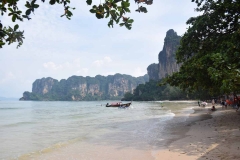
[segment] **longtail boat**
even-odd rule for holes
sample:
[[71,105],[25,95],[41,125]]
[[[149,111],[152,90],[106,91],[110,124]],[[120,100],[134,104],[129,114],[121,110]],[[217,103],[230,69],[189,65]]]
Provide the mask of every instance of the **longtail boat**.
[[128,103],[124,103],[124,104],[121,102],[117,102],[115,103],[110,103],[112,104],[107,103],[106,106],[107,107],[129,107],[130,106],[132,102]]

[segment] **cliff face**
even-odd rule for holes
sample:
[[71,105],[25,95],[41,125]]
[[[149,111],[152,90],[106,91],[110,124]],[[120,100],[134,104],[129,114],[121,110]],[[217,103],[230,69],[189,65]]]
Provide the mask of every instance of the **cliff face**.
[[180,65],[181,64],[177,64],[175,57],[175,54],[177,50],[177,48],[180,43],[180,41],[181,37],[177,35],[177,34],[173,29],[169,29],[171,30],[167,31],[166,36],[164,40],[164,45],[162,51],[159,53],[158,58],[159,63],[157,65],[158,66],[156,70],[156,65],[157,64],[152,64],[148,67],[147,71],[148,70],[149,79],[155,80],[159,80],[167,76],[167,75],[171,75],[174,72],[179,71]]
[[147,67],[147,69],[149,77],[149,79],[157,81],[158,79],[159,81],[159,74],[158,76],[159,72],[159,65],[154,63],[150,65]]
[[47,78],[38,79],[33,83],[32,88],[32,92],[34,93],[43,95],[47,93],[52,89],[53,85],[57,83],[58,81],[52,78],[49,77]]
[[91,100],[117,99],[122,98],[126,92],[131,92],[136,88],[138,84],[143,84],[148,81],[148,75],[136,78],[128,75],[115,74],[115,75],[105,77],[99,75],[95,77],[90,77],[74,76],[70,77],[66,80],[64,79],[60,81],[56,80],[52,78],[47,78],[37,79],[33,84],[32,88],[32,92],[24,92],[23,97],[19,100],[68,100],[72,101]]

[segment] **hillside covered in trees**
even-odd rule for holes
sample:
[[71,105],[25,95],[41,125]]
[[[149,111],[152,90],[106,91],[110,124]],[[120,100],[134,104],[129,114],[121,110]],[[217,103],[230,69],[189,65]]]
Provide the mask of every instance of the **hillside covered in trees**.
[[205,90],[200,90],[195,92],[189,93],[180,89],[180,88],[167,85],[159,86],[159,83],[161,83],[161,81],[157,81],[151,80],[150,81],[144,84],[141,84],[137,86],[133,93],[127,92],[122,99],[124,101],[132,101],[130,100],[137,101],[149,101],[168,100],[180,100],[204,99],[210,99],[211,97],[211,95]]

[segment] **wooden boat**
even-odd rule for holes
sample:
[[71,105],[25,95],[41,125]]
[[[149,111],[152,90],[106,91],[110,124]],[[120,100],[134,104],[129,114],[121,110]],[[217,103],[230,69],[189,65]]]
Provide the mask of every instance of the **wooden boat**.
[[129,107],[130,106],[132,102],[123,104],[122,102],[116,102],[118,103],[114,103],[108,104],[107,102],[106,107]]

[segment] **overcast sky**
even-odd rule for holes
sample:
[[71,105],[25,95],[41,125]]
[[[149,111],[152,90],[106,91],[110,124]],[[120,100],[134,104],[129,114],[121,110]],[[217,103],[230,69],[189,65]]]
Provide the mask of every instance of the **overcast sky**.
[[[37,79],[45,77],[51,77],[58,80],[67,78],[73,75],[94,77],[99,74],[104,76],[111,75],[116,73],[127,74],[137,77],[146,74],[148,65],[154,63],[158,63],[158,54],[162,49],[166,32],[170,29],[174,29],[179,35],[183,35],[187,27],[186,22],[190,17],[198,15],[194,10],[197,6],[189,0],[154,0],[152,6],[147,6],[148,14],[140,13],[134,11],[137,7],[133,0],[130,0],[132,12],[126,16],[131,17],[134,21],[132,30],[128,30],[124,27],[115,26],[114,28],[108,28],[107,24],[108,20],[98,20],[95,16],[89,12],[90,6],[87,6],[85,0],[76,2],[74,0],[71,5],[77,8],[73,12],[74,15],[71,20],[64,18],[60,18],[60,15],[64,13],[61,5],[50,6],[45,1],[45,4],[40,3],[39,9],[35,11],[35,15],[31,16],[32,20],[19,23],[20,30],[24,30],[25,38],[23,45],[18,49],[16,49],[17,44],[7,45],[0,49],[0,97],[14,97],[21,98],[23,91],[32,91],[32,83]],[[10,18],[1,16],[1,20],[4,25],[11,25]],[[100,1],[95,0],[93,3],[98,4]]]

